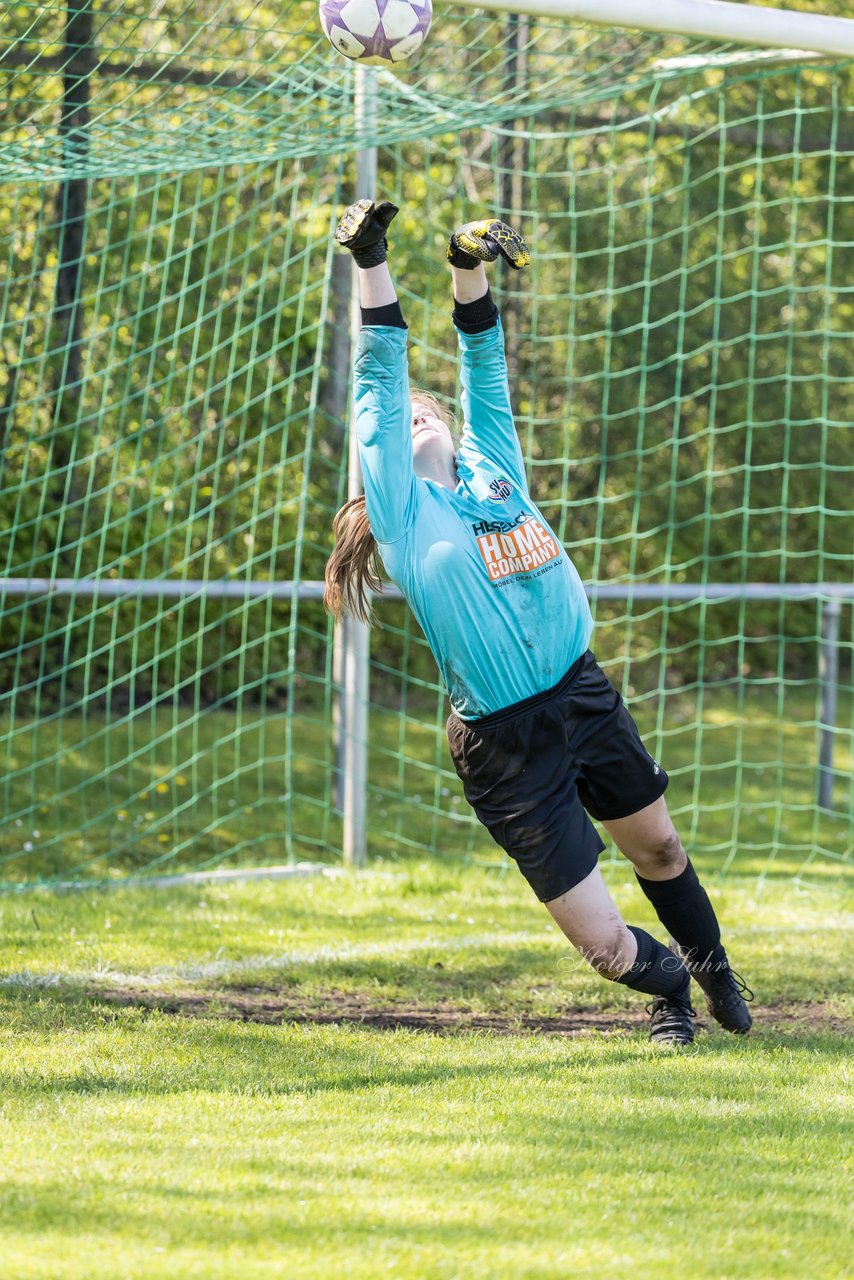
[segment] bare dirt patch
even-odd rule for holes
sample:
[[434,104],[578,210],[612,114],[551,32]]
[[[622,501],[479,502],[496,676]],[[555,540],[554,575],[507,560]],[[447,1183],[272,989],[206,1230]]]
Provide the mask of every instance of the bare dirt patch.
[[[441,1003],[428,1006],[404,1002],[381,1005],[364,995],[330,989],[314,993],[311,999],[250,986],[213,992],[173,992],[119,988],[95,988],[86,993],[92,999],[115,1006],[134,1007],[170,1015],[197,1018],[215,1018],[269,1024],[295,1023],[321,1025],[353,1025],[383,1030],[406,1028],[443,1035],[482,1029],[500,1035],[525,1035],[574,1036],[591,1032],[626,1034],[644,1027],[648,1019],[643,1006],[615,1010],[569,1008],[559,1015],[539,1016],[509,1012],[478,1012],[461,1006]],[[803,1001],[777,1005],[752,1005],[755,1030],[788,1031],[801,1034],[824,1033],[847,1035],[854,1033],[854,1021],[821,1001]],[[698,1026],[716,1027],[705,1011],[698,1009]]]

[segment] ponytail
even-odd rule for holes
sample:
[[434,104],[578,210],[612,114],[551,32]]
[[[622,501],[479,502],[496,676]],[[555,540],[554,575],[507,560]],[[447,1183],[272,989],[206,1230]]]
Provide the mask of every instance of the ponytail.
[[[333,529],[336,545],[327,563],[325,575],[324,607],[339,621],[346,613],[369,625],[376,620],[371,606],[370,593],[382,590],[382,569],[377,546],[367,515],[364,496],[360,495],[345,503],[334,518]],[[411,388],[411,406],[427,408],[444,422],[453,433],[454,415],[431,393],[419,388]]]
[[382,582],[377,543],[373,535],[366,511],[364,495],[359,495],[345,503],[334,518],[333,529],[336,545],[327,563],[325,575],[324,607],[340,621],[346,613],[369,625],[374,619],[369,592],[382,590]]

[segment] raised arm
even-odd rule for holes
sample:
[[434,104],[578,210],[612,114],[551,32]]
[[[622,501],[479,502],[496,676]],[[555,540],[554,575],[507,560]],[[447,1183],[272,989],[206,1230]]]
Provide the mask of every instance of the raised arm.
[[355,420],[364,485],[366,509],[374,536],[379,544],[399,541],[414,521],[418,496],[411,437],[411,410],[406,349],[407,331],[387,264],[385,231],[398,210],[388,203],[376,206],[369,200],[360,200],[348,209],[336,233],[336,240],[352,251],[358,270],[362,323],[354,361],[354,398]]
[[504,223],[486,220],[459,228],[449,242],[448,257],[451,266],[454,300],[453,320],[457,328],[461,359],[462,403],[464,426],[460,454],[464,459],[467,452],[481,456],[508,473],[519,487],[528,489],[524,463],[512,412],[501,321],[490,293],[484,263],[494,261],[500,254],[515,270],[527,266],[530,256],[522,237]]

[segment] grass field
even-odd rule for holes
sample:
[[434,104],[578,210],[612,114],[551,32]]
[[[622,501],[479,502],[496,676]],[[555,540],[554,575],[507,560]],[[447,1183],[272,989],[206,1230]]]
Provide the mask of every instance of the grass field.
[[[688,1274],[703,1277],[837,1277],[847,1273],[845,1154],[850,1141],[845,1071],[852,1022],[846,987],[851,933],[836,889],[728,878],[712,887],[735,962],[756,988],[756,1035],[741,1041],[707,1025],[690,1050],[656,1049],[644,1039],[642,997],[600,980],[578,963],[520,878],[477,868],[441,867],[434,862],[301,879],[162,890],[131,888],[63,895],[44,890],[0,898],[2,1176],[0,1180],[0,1275],[16,1280],[98,1277],[542,1277]],[[613,891],[628,919],[653,926],[648,906],[629,879],[610,868]]]

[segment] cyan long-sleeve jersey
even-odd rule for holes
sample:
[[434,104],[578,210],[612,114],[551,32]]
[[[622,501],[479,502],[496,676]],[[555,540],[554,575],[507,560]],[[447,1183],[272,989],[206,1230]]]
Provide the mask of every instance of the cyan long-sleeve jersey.
[[454,711],[463,719],[477,719],[551,687],[588,647],[593,624],[586,594],[576,569],[531,498],[511,409],[501,320],[494,327],[473,335],[458,331],[462,360],[463,435],[456,460],[458,483],[454,490],[414,475],[405,328],[383,326],[362,327],[357,348],[354,377],[356,421],[368,516],[388,575],[399,586],[423,630],[440,669]]

